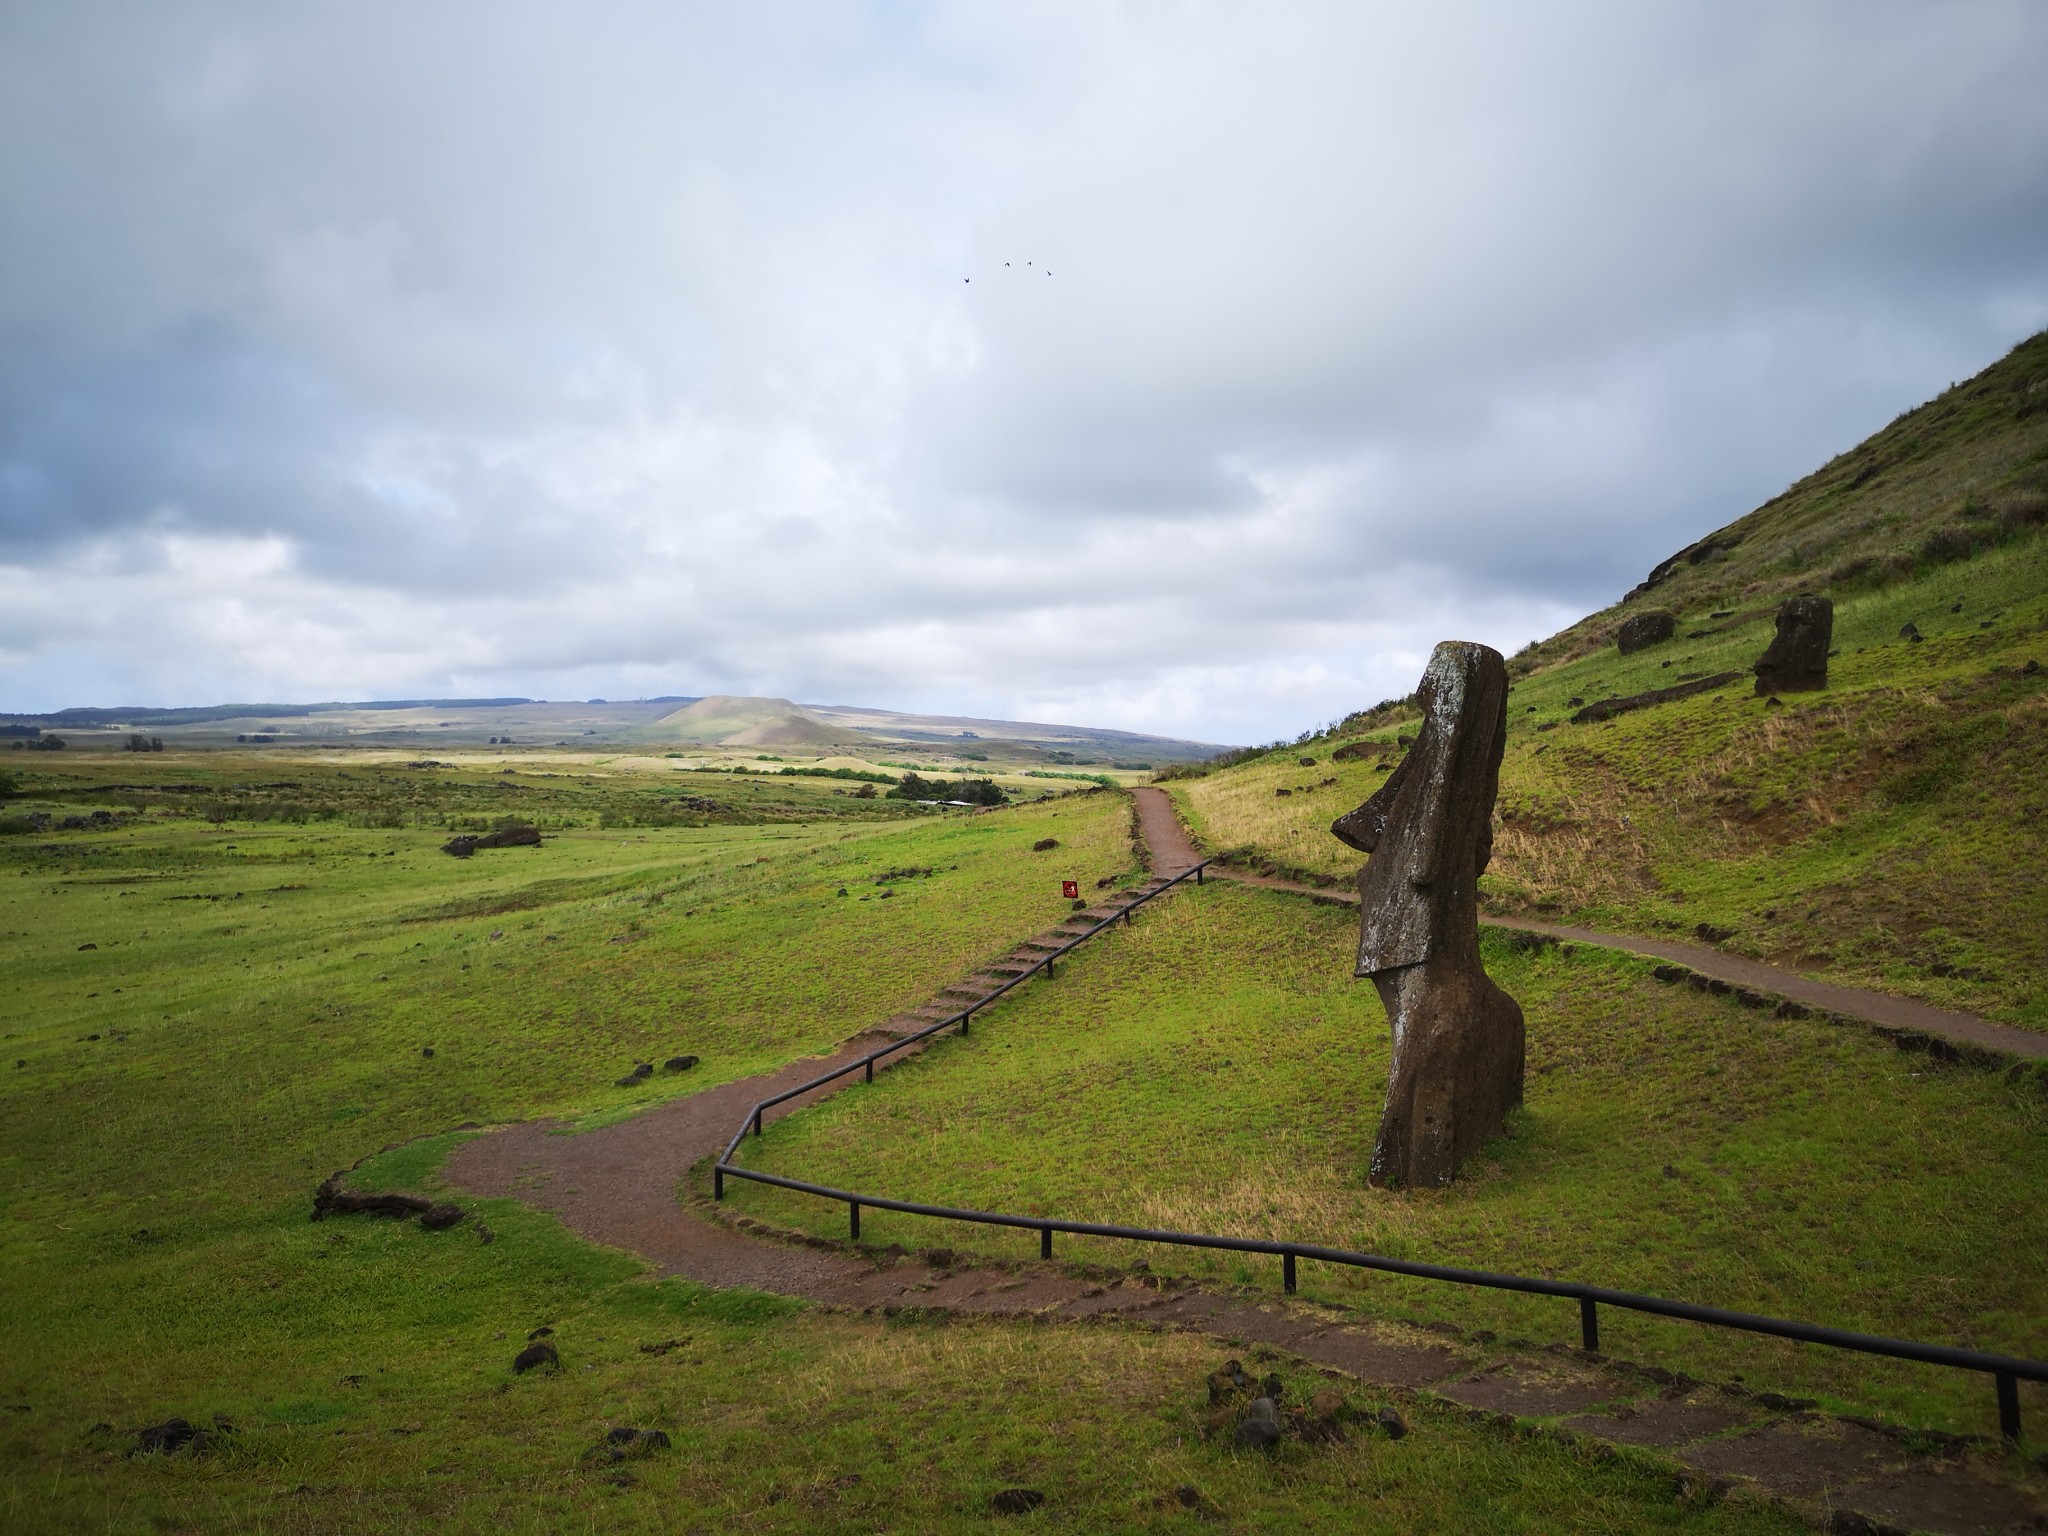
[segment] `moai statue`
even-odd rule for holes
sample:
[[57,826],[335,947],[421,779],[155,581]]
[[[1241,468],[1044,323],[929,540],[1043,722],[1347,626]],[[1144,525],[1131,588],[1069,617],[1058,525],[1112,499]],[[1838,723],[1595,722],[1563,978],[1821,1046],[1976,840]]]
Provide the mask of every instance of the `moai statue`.
[[1478,951],[1477,880],[1491,858],[1493,810],[1505,741],[1507,678],[1501,654],[1476,643],[1449,641],[1437,645],[1416,694],[1424,716],[1417,742],[1377,792],[1330,828],[1339,839],[1371,856],[1358,881],[1362,897],[1362,930],[1355,974],[1371,977],[1388,1014],[1393,1042],[1390,1080],[1369,1173],[1372,1185],[1441,1186],[1450,1182],[1459,1164],[1499,1131],[1523,1093],[1525,1026],[1520,1006],[1485,975]]
[[1826,688],[1832,625],[1832,601],[1826,598],[1802,594],[1786,600],[1777,611],[1774,640],[1755,664],[1755,696],[1764,697],[1781,692],[1814,691]]

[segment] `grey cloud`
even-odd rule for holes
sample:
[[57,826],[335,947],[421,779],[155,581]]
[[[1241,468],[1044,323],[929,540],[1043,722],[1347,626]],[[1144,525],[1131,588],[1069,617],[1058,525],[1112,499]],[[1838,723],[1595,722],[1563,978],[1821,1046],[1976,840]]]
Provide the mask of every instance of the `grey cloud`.
[[[2048,321],[2048,20],[2026,3],[1518,7],[681,7],[17,7],[0,16],[0,669],[15,705],[220,693],[749,691],[1006,714],[1124,710],[1112,723],[1218,737],[1273,734],[1389,691],[1441,631],[1515,644],[1624,590],[1646,567]],[[81,596],[121,589],[165,616],[175,652],[97,626]]]

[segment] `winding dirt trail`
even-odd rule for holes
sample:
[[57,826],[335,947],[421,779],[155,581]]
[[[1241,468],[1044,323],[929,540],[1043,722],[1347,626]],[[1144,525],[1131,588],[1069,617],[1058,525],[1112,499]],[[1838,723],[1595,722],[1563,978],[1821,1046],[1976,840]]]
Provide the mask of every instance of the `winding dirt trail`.
[[[667,1102],[627,1120],[577,1134],[551,1121],[501,1127],[458,1148],[444,1165],[448,1182],[471,1195],[512,1197],[555,1215],[581,1237],[643,1257],[658,1271],[721,1287],[747,1287],[865,1311],[927,1310],[1066,1321],[1109,1320],[1198,1331],[1235,1350],[1262,1344],[1394,1390],[1425,1388],[1481,1417],[1543,1419],[1570,1433],[1667,1451],[1708,1479],[1745,1479],[1807,1511],[1833,1512],[1837,1529],[1916,1529],[1962,1536],[1989,1536],[2037,1516],[2041,1509],[2000,1477],[1995,1456],[1960,1448],[1940,1457],[1916,1454],[1903,1437],[1875,1426],[1826,1418],[1779,1399],[1761,1401],[1746,1388],[1705,1385],[1560,1346],[1536,1353],[1380,1324],[1303,1303],[1270,1298],[1200,1289],[1144,1272],[1119,1274],[1052,1264],[962,1266],[933,1249],[917,1255],[773,1235],[714,1220],[702,1195],[689,1187],[693,1170],[718,1153],[753,1103],[857,1057],[899,1029],[885,1027],[822,1057]],[[1200,860],[1163,790],[1136,790],[1138,815],[1158,883]],[[1004,973],[999,961],[930,1004],[944,1010]],[[768,1112],[774,1120],[836,1091],[835,1083]],[[1026,956],[1062,936],[1056,933],[1019,947]],[[1845,1510],[1877,1524],[1844,1526]],[[1560,1337],[1577,1320],[1560,1312]],[[888,1025],[924,1021],[916,1012]],[[1084,914],[1099,920],[1114,903]]]
[[[1733,986],[1792,1000],[1834,1015],[1867,1023],[1891,1035],[1921,1035],[2024,1060],[2048,1060],[2048,1033],[2013,1027],[1892,994],[1822,982],[1795,971],[1699,945],[1672,940],[1616,934],[1523,917],[1496,919],[1481,917],[1484,923],[1666,960]],[[1200,858],[1164,790],[1149,786],[1136,788],[1144,831],[1157,857],[1186,867]],[[1323,902],[1356,906],[1359,896],[1347,887],[1325,888],[1219,865],[1211,865],[1208,876],[1302,894]]]

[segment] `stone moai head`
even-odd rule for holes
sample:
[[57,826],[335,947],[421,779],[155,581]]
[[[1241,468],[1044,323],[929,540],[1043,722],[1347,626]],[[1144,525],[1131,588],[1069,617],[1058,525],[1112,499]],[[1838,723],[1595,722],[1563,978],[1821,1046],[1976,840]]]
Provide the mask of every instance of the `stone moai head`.
[[1424,961],[1445,945],[1476,950],[1477,879],[1491,859],[1492,817],[1505,741],[1508,680],[1500,653],[1478,643],[1449,641],[1437,645],[1416,693],[1423,719],[1417,742],[1379,790],[1331,826],[1332,833],[1350,846],[1373,855],[1360,879],[1364,918],[1356,974],[1366,975]]
[[1832,630],[1832,600],[1802,593],[1785,601],[1778,609],[1774,639],[1753,667],[1756,676],[1755,695],[1761,697],[1783,692],[1814,691],[1825,689]]

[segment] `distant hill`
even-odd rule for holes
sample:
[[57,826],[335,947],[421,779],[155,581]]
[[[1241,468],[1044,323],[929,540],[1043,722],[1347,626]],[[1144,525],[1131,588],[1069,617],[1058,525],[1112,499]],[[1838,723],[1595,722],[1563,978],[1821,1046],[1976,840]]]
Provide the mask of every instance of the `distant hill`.
[[857,706],[806,706],[784,698],[673,695],[641,700],[545,701],[517,698],[242,704],[173,708],[143,705],[77,708],[42,714],[0,714],[0,734],[58,733],[82,746],[139,732],[160,736],[171,746],[213,746],[242,744],[378,746],[411,750],[488,746],[735,750],[802,755],[889,756],[1075,766],[1154,766],[1206,758],[1226,749],[1217,745],[1100,728],[905,713]]
[[847,750],[874,744],[849,731],[836,730],[810,712],[787,699],[716,695],[702,698],[631,732],[633,738],[653,744],[747,746],[805,748],[821,751]]

